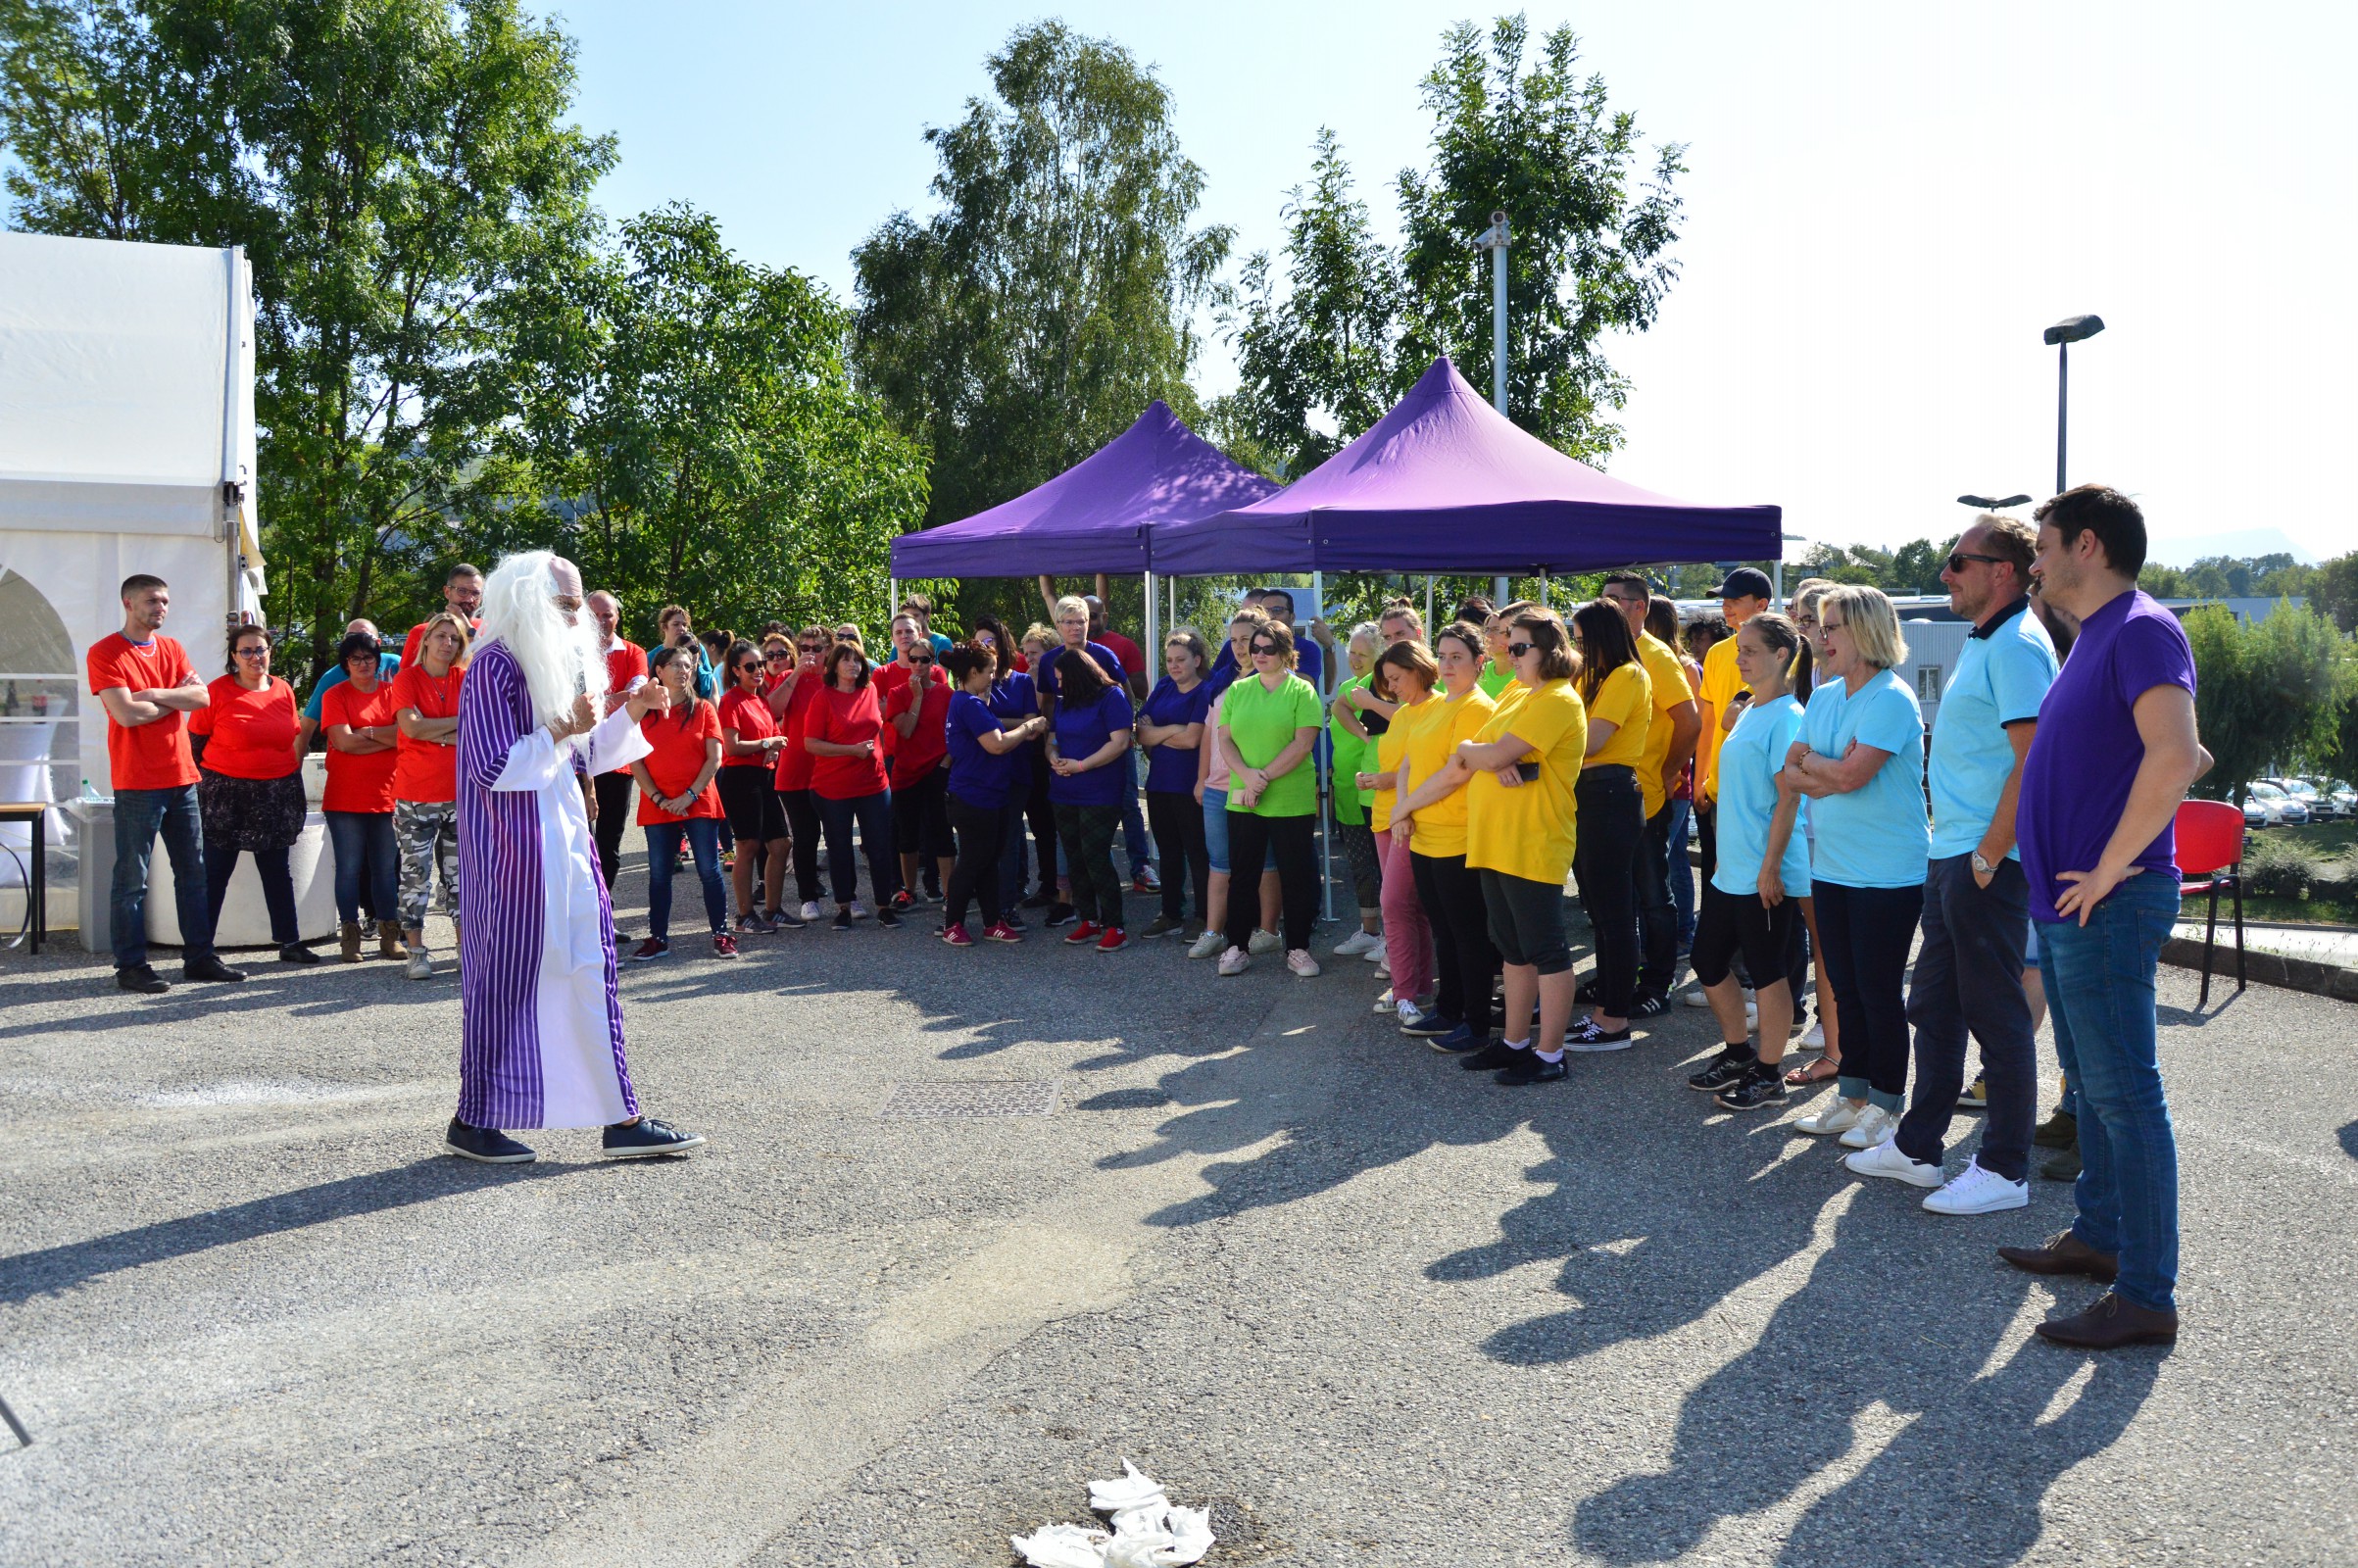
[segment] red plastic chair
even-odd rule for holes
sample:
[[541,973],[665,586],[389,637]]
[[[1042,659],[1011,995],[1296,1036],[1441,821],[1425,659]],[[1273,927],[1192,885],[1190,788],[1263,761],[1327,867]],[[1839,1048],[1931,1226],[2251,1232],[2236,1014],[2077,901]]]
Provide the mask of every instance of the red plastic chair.
[[2208,893],[2203,973],[2197,1011],[2206,1005],[2221,891],[2232,893],[2235,939],[2237,991],[2246,988],[2240,866],[2245,829],[2241,808],[2232,804],[2188,799],[2179,806],[2175,819],[2176,862],[2182,876],[2181,897]]

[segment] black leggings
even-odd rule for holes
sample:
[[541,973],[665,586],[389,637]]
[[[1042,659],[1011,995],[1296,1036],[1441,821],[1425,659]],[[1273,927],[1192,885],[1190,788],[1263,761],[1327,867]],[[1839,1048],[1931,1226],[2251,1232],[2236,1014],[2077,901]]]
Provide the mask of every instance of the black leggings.
[[1813,880],[1813,904],[1824,948],[1819,957],[1835,997],[1842,1041],[1841,1090],[1847,1099],[1869,1098],[1891,1110],[1901,1110],[1909,1062],[1910,1041],[1903,993],[1907,961],[1922,913],[1924,891],[1922,884],[1892,889],[1868,889]]
[[1053,774],[1047,763],[1043,747],[1034,743],[1031,758],[1032,779],[1024,805],[1024,811],[1030,826],[1036,860],[1036,885],[1040,892],[1054,896],[1057,885],[1057,836],[1054,807],[1049,788]]
[[[271,940],[282,948],[300,941],[296,901],[291,880],[289,847],[251,850],[260,879],[271,930]],[[217,927],[240,852],[212,849],[206,857],[209,906],[213,924]]]
[[1585,768],[1576,784],[1577,834],[1574,865],[1581,901],[1590,921],[1597,962],[1597,1010],[1608,1016],[1629,1017],[1638,973],[1637,888],[1646,830],[1641,794],[1633,770],[1619,765]]
[[1464,856],[1427,857],[1410,850],[1412,873],[1433,933],[1438,976],[1437,1013],[1462,1021],[1478,1036],[1487,1036],[1491,1026],[1494,983],[1499,973],[1500,958],[1489,936],[1489,912],[1479,871],[1467,868]]
[[599,869],[610,896],[619,869],[622,838],[630,822],[634,779],[627,770],[597,774],[592,783],[598,813],[595,836]]
[[777,791],[792,839],[792,856],[798,893],[803,904],[817,903],[825,893],[820,871],[820,857],[822,830],[814,796],[808,788]]
[[[879,791],[848,799],[814,798],[825,826],[831,882],[836,903],[848,906],[856,897],[858,858],[863,851],[870,870],[870,894],[879,909],[902,888],[892,830],[889,791]],[[855,845],[854,825],[858,824],[858,849]]]
[[1112,862],[1112,843],[1121,826],[1121,808],[1117,805],[1079,805],[1059,802],[1054,810],[1075,909],[1081,919],[1115,928],[1124,924],[1122,881]]
[[1001,885],[1000,864],[1007,814],[1002,806],[975,806],[953,794],[946,796],[948,824],[956,836],[957,856],[945,892],[945,926],[962,924],[970,899],[978,902],[985,925],[996,925],[1007,913]]
[[1253,811],[1231,810],[1227,817],[1231,877],[1226,935],[1229,946],[1247,950],[1258,917],[1257,886],[1262,868],[1273,859],[1280,881],[1285,950],[1308,950],[1317,907],[1318,888],[1313,816],[1262,816]]
[[1203,808],[1191,792],[1148,791],[1146,798],[1148,814],[1160,862],[1162,914],[1173,922],[1182,919],[1184,893],[1192,883],[1196,919],[1205,919],[1209,867]]

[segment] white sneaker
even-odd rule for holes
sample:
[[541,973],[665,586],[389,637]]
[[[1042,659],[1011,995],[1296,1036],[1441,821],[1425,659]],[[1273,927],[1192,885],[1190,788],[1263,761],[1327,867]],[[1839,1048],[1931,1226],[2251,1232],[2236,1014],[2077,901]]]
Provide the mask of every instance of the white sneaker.
[[1869,1149],[1891,1137],[1900,1118],[1898,1114],[1871,1103],[1861,1111],[1852,1127],[1841,1135],[1840,1142],[1844,1147],[1856,1150]]
[[[1379,1014],[1393,1013],[1399,1008],[1399,1003],[1391,989],[1387,988],[1375,1001],[1372,1011]],[[1408,1004],[1413,1007],[1413,1003]]]
[[1190,959],[1200,959],[1218,956],[1226,945],[1224,935],[1220,931],[1207,929],[1187,949],[1186,957]]
[[1290,971],[1297,976],[1304,978],[1315,977],[1321,973],[1320,965],[1307,950],[1292,950],[1287,953],[1285,962]]
[[1368,949],[1362,951],[1361,955],[1369,963],[1388,966],[1388,943],[1379,937]]
[[1403,1028],[1413,1027],[1423,1022],[1428,1015],[1413,1000],[1401,1000],[1395,1003],[1394,1007]]
[[1942,1186],[1943,1172],[1939,1164],[1916,1160],[1897,1149],[1895,1138],[1886,1137],[1872,1146],[1843,1158],[1844,1166],[1856,1175],[1891,1178],[1920,1188],[1938,1188]]
[[853,919],[858,920],[871,918],[871,910],[860,901],[855,898],[850,905],[850,912]]
[[1680,1000],[1683,1005],[1693,1008],[1707,1009],[1710,1004],[1708,997],[1702,989],[1698,987],[1683,994]]
[[407,977],[413,980],[421,980],[433,978],[434,970],[429,951],[422,945],[411,950],[408,956]]
[[1255,928],[1250,937],[1248,952],[1253,955],[1266,955],[1282,951],[1282,941],[1276,933]]
[[824,918],[824,911],[816,901],[807,901],[800,906],[799,917],[807,924],[815,924]]
[[1381,939],[1361,928],[1329,950],[1334,956],[1350,956],[1363,955],[1379,945]]
[[1246,950],[1230,946],[1221,955],[1218,960],[1217,973],[1223,977],[1241,974],[1250,967],[1250,957]]
[[1378,976],[1390,980],[1394,976],[1388,960],[1388,955],[1381,951],[1368,956],[1374,964],[1375,972]]
[[1819,1136],[1845,1133],[1857,1124],[1861,1115],[1872,1106],[1854,1106],[1836,1090],[1830,1091],[1819,1110],[1796,1120],[1793,1125],[1799,1132]]
[[1977,1157],[1961,1174],[1925,1199],[1922,1205],[1929,1212],[1947,1215],[1974,1215],[2027,1207],[2029,1200],[2028,1181],[2010,1181],[1979,1165]]
[[1812,1023],[1809,1029],[1793,1045],[1793,1049],[1823,1051],[1826,1043],[1822,1021]]

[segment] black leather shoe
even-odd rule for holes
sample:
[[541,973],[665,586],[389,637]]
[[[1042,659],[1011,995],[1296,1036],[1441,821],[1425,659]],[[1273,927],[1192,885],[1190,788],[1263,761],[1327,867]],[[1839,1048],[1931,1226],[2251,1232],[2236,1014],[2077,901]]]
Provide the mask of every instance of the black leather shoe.
[[2154,1310],[2137,1305],[2109,1292],[2085,1310],[2070,1316],[2050,1319],[2036,1326],[2035,1332],[2049,1342],[2077,1348],[2102,1350],[2142,1344],[2173,1344],[2178,1334],[2178,1312]]
[[471,1127],[454,1117],[446,1131],[446,1151],[467,1159],[487,1163],[523,1163],[536,1160],[536,1152],[497,1130]]
[[149,995],[167,993],[172,987],[150,965],[143,963],[117,968],[116,973],[117,984],[123,991]]
[[319,956],[310,948],[298,942],[285,945],[278,950],[279,961],[295,964],[316,964],[321,961]]
[[2111,1282],[2117,1275],[2117,1255],[2099,1252],[2067,1230],[2050,1238],[2039,1247],[2001,1247],[1996,1250],[1999,1257],[2016,1268],[2046,1276],[2085,1275],[2102,1282]]
[[186,961],[183,965],[183,979],[195,982],[239,983],[247,979],[245,974],[222,963],[218,956],[210,955]]

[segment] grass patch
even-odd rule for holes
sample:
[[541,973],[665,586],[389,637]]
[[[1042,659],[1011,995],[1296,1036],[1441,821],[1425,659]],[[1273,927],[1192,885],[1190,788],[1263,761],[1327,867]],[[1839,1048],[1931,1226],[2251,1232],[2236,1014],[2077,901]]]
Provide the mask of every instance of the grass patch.
[[2247,844],[2263,840],[2273,842],[2280,841],[2296,844],[2318,858],[2329,858],[2342,854],[2358,846],[2358,822],[2337,821],[2330,823],[2313,823],[2271,828],[2260,833],[2247,835]]

